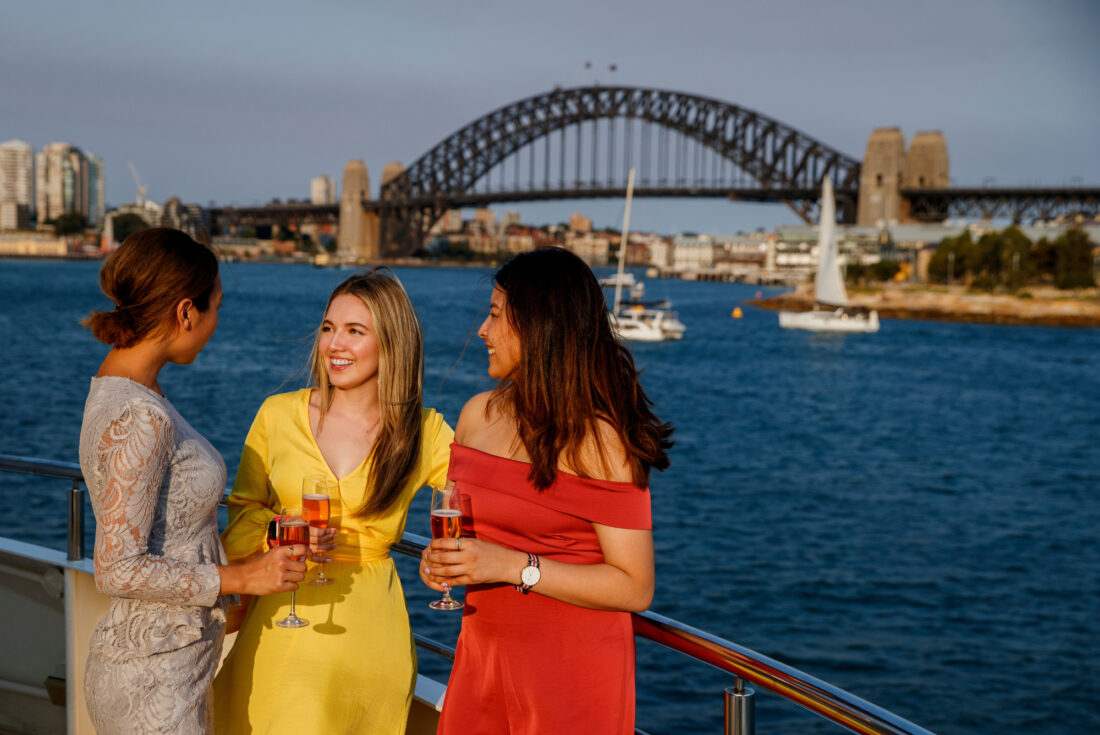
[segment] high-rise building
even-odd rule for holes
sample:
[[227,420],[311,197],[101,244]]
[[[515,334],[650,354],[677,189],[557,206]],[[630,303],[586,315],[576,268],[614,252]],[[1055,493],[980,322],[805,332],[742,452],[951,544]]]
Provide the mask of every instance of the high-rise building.
[[0,205],[11,205],[5,207],[6,215],[0,229],[14,229],[26,227],[26,219],[33,213],[35,205],[34,186],[34,150],[30,144],[19,140],[10,140],[0,144]]
[[322,175],[311,179],[311,204],[328,205],[336,203],[335,188],[335,183],[333,179],[326,175]]
[[88,194],[87,198],[88,206],[87,214],[88,225],[97,226],[103,222],[106,210],[104,178],[102,168],[102,160],[88,151],[85,156],[88,172],[87,180]]
[[102,166],[98,158],[86,155],[77,147],[62,141],[48,144],[36,157],[36,207],[39,224],[47,222],[67,213],[74,212],[83,214],[92,225],[101,221],[104,208]]

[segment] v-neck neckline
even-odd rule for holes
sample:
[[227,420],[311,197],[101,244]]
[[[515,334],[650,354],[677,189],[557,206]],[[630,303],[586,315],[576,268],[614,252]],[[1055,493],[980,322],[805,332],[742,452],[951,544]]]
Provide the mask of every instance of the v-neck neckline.
[[304,415],[302,416],[306,430],[313,447],[329,475],[341,483],[359,472],[370,462],[372,452],[368,452],[358,465],[346,475],[342,477],[338,476],[332,468],[320,447],[313,429],[310,414],[310,401],[315,389],[311,388],[304,391],[305,396],[300,408]]

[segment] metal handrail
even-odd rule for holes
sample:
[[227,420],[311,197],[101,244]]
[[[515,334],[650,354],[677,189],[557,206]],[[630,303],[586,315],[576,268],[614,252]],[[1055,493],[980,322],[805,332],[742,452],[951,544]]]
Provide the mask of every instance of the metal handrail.
[[[884,709],[830,684],[757,652],[667,617],[648,611],[631,615],[635,634],[734,675],[738,691],[742,691],[741,680],[748,681],[841,726],[849,731],[863,735],[933,735],[931,732]],[[73,495],[83,495],[79,488],[83,478],[78,464],[36,459],[0,454],[0,470],[73,480]],[[417,558],[429,542],[429,538],[406,531],[401,540],[392,546],[391,550]],[[454,660],[454,648],[423,636],[415,635],[416,645]],[[82,534],[82,528],[71,521],[73,503],[70,501],[70,559],[75,541],[71,536],[75,532]]]

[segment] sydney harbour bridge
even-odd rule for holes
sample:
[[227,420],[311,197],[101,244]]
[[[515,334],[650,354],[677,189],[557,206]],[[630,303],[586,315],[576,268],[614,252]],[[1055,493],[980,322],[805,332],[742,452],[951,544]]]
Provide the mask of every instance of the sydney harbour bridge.
[[260,207],[223,207],[209,210],[215,233],[226,233],[237,227],[275,225],[294,228],[307,223],[339,223],[341,252],[349,241],[358,241],[352,250],[368,256],[390,257],[410,254],[421,246],[430,227],[449,209],[528,201],[625,197],[627,171],[636,169],[635,197],[706,197],[742,201],[786,203],[804,222],[816,222],[821,179],[829,175],[836,193],[838,221],[848,223],[867,220],[860,192],[878,186],[874,199],[894,199],[893,216],[913,221],[939,222],[949,217],[1008,218],[1016,222],[1100,213],[1100,189],[1080,187],[1030,188],[956,188],[947,185],[945,142],[942,157],[942,176],[910,180],[889,170],[886,183],[862,162],[777,120],[727,102],[686,93],[644,88],[598,86],[555,90],[523,99],[488,113],[445,138],[406,168],[384,174],[379,199],[370,200],[363,166],[361,188],[350,184],[346,171],[341,204],[275,203]]

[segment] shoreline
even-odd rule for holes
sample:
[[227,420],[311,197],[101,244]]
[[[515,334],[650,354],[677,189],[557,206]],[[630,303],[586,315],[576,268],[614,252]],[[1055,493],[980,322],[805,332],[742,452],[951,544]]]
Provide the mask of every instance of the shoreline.
[[[888,286],[880,289],[848,293],[851,306],[876,310],[881,318],[1010,325],[1076,327],[1083,328],[1100,327],[1100,297],[1095,289],[1068,294],[1046,286],[1028,288],[1031,298],[1021,298],[1014,295],[969,293],[961,286],[932,289]],[[809,311],[813,306],[812,286],[804,285],[792,292],[772,297],[748,300],[747,304],[768,310]]]

